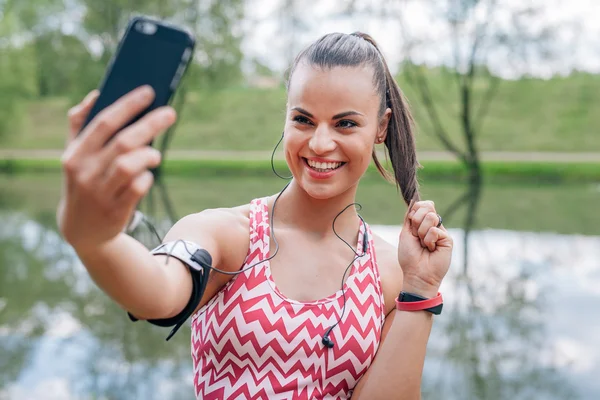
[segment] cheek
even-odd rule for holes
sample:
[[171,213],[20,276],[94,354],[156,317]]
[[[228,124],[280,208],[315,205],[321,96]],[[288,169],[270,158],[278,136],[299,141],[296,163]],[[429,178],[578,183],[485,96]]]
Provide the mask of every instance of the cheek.
[[298,138],[293,134],[289,133],[285,133],[283,138],[282,145],[283,148],[286,153],[293,150],[293,149],[297,148],[298,144]]
[[282,142],[282,146],[286,160],[289,162],[292,162],[296,160],[297,156],[303,145],[301,136],[293,133],[285,133],[284,138]]
[[359,145],[353,147],[353,158],[356,164],[360,165],[361,169],[366,169],[370,163],[372,156],[373,146],[371,142],[367,140],[363,140]]

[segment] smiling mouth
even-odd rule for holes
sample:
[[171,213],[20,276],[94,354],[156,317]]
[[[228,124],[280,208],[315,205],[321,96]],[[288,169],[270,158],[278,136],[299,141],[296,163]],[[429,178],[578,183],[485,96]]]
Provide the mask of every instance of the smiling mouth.
[[335,170],[346,164],[345,162],[317,162],[303,158],[303,159],[308,166],[312,169],[318,172],[330,172]]

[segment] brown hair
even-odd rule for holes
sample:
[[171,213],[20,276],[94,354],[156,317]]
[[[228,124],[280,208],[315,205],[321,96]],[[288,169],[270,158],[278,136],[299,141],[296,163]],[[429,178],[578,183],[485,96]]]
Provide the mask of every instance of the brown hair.
[[374,72],[373,80],[375,88],[381,99],[379,111],[380,119],[384,115],[386,108],[390,108],[392,112],[388,125],[386,138],[384,143],[393,169],[393,177],[383,166],[378,159],[374,149],[372,156],[377,169],[384,178],[396,183],[402,194],[404,201],[408,204],[413,200],[420,200],[417,176],[417,170],[420,166],[417,160],[414,136],[414,121],[402,92],[391,74],[384,58],[375,41],[368,34],[357,32],[352,34],[334,33],[325,35],[300,52],[291,66],[287,83],[288,88],[294,70],[302,60],[321,68],[331,68],[339,66],[358,66],[367,65],[371,66]]

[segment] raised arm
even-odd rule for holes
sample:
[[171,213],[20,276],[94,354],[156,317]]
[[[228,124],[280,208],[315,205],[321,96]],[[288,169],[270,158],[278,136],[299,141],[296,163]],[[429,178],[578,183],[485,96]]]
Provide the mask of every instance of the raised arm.
[[[150,104],[153,98],[152,90],[142,88],[128,94],[102,112],[78,135],[81,125],[96,99],[94,92],[69,112],[70,130],[68,144],[62,159],[65,184],[57,215],[59,229],[66,241],[72,245],[96,284],[121,306],[140,319],[160,319],[174,316],[185,307],[190,298],[192,283],[188,268],[176,259],[170,258],[165,266],[165,256],[152,256],[145,246],[122,232],[140,199],[147,193],[153,182],[149,168],[157,166],[160,161],[160,153],[146,145],[175,121],[174,111],[167,107],[156,110],[128,127],[121,129],[131,118]],[[243,208],[227,210],[209,210],[183,218],[167,234],[165,241],[182,239],[192,241],[206,249],[212,256],[213,266],[225,270],[239,268],[245,256],[248,243],[248,221]],[[227,275],[212,273],[202,303],[208,300],[228,279]]]
[[427,298],[436,297],[440,285],[450,265],[453,244],[452,239],[443,226],[438,226],[439,219],[432,202],[418,202],[408,210],[400,236],[397,254],[389,251],[384,252],[378,260],[382,273],[382,281],[388,315],[384,324],[381,343],[374,361],[356,387],[353,393],[352,399],[420,400],[422,376],[426,351],[434,317],[429,311],[397,311],[395,301],[401,291],[412,293]]
[[[188,267],[175,258],[160,255],[152,256],[144,245],[128,235],[121,233],[114,238],[93,248],[76,249],[80,258],[96,284],[124,309],[139,319],[163,319],[175,316],[188,304],[192,290],[192,281]],[[164,241],[187,240],[199,245],[211,254],[213,267],[232,272],[242,264],[248,247],[248,222],[240,209],[225,210],[213,209],[185,217],[176,224],[165,237]],[[196,309],[207,303],[232,276],[211,272],[204,294]]]

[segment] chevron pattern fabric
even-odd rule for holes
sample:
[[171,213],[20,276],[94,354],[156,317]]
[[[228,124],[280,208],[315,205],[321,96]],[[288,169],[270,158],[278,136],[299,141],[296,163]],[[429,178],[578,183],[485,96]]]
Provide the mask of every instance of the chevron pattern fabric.
[[[333,349],[326,348],[321,341],[323,333],[337,321],[342,312],[343,302],[342,290],[323,299],[312,302],[300,302],[287,298],[277,289],[270,272],[269,262],[265,261],[236,276],[207,304],[192,317],[192,352],[195,392],[198,399],[349,399],[357,382],[369,367],[378,349],[385,313],[380,278],[376,263],[373,241],[369,239],[368,254],[355,260],[345,284],[346,309],[340,324],[331,331],[330,338],[336,343]],[[269,220],[267,198],[252,200],[250,215],[250,246],[243,268],[269,257]],[[361,225],[357,249],[362,249],[365,228]]]

